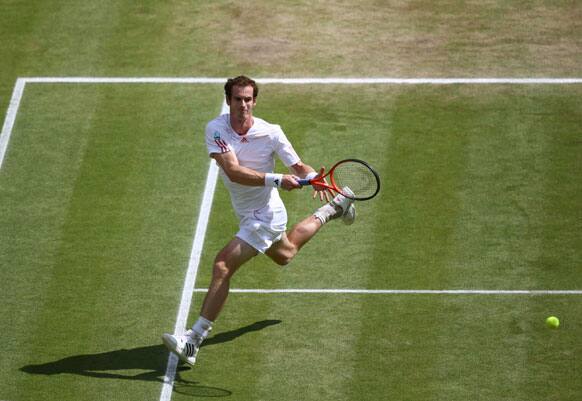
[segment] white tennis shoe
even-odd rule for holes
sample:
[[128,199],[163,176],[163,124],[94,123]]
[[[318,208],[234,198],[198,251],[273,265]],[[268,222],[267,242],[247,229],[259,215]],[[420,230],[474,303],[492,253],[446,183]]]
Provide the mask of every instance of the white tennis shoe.
[[[354,200],[346,197],[340,194],[337,194],[330,203],[341,215],[336,217],[342,217],[342,221],[347,225],[351,225],[355,221],[356,213],[355,208],[353,204]],[[353,196],[353,193],[350,188],[346,186],[347,187],[342,188],[342,191],[347,194]]]
[[189,329],[184,335],[179,336],[166,333],[162,335],[162,340],[167,348],[185,362],[191,365],[195,364],[197,355],[201,344],[203,340],[201,336]]

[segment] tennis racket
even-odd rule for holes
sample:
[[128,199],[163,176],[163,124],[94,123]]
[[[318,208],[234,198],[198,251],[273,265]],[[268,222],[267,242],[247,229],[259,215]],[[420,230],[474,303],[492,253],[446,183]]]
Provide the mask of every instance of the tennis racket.
[[[327,188],[348,198],[360,201],[368,200],[377,195],[380,189],[380,181],[379,176],[375,170],[367,163],[358,159],[346,159],[336,163],[327,173],[312,179],[304,179],[298,180],[299,184],[303,186],[310,185]],[[343,190],[347,187],[352,193]]]

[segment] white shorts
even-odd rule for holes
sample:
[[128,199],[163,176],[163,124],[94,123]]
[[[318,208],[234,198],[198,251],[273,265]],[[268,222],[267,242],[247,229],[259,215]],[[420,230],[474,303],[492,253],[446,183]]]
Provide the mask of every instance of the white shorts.
[[269,205],[261,209],[256,210],[248,214],[241,217],[239,225],[239,230],[236,236],[250,245],[261,253],[265,253],[273,244],[281,239],[286,230],[287,216],[286,209],[282,203],[274,207]]

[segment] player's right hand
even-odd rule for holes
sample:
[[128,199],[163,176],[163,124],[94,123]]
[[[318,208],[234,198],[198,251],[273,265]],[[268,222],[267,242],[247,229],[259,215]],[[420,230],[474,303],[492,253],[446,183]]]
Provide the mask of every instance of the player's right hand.
[[293,175],[290,175],[284,174],[282,179],[281,188],[288,191],[295,189],[301,188],[301,186],[298,182],[299,178]]

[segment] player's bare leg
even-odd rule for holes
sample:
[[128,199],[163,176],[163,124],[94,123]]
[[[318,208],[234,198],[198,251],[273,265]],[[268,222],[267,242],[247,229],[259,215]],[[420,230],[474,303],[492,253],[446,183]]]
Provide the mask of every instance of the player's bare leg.
[[319,230],[323,224],[319,219],[312,215],[295,225],[287,234],[283,234],[282,238],[271,246],[265,253],[268,256],[279,265],[285,265],[290,262],[302,246],[306,244]]
[[217,318],[225,303],[228,295],[231,277],[237,271],[239,267],[258,254],[256,250],[244,241],[238,238],[234,238],[219,252],[215,259],[212,276],[212,280],[202,306],[201,316],[212,322]]
[[355,210],[352,200],[338,194],[331,202],[321,207],[312,215],[303,220],[297,224],[279,241],[274,244],[267,250],[266,255],[275,261],[278,265],[285,265],[289,263],[297,253],[319,230],[324,224],[333,219],[341,217],[345,224],[352,224],[355,218]]
[[229,289],[230,279],[237,270],[242,265],[253,257],[257,255],[257,251],[245,242],[237,238],[233,238],[218,254],[214,263],[212,279],[209,289],[204,301],[201,314],[190,331],[189,329],[184,335],[166,333],[161,337],[168,349],[180,357],[180,359],[191,365],[195,363],[198,352],[202,343],[212,329],[213,322],[218,316],[224,305],[228,295]]

